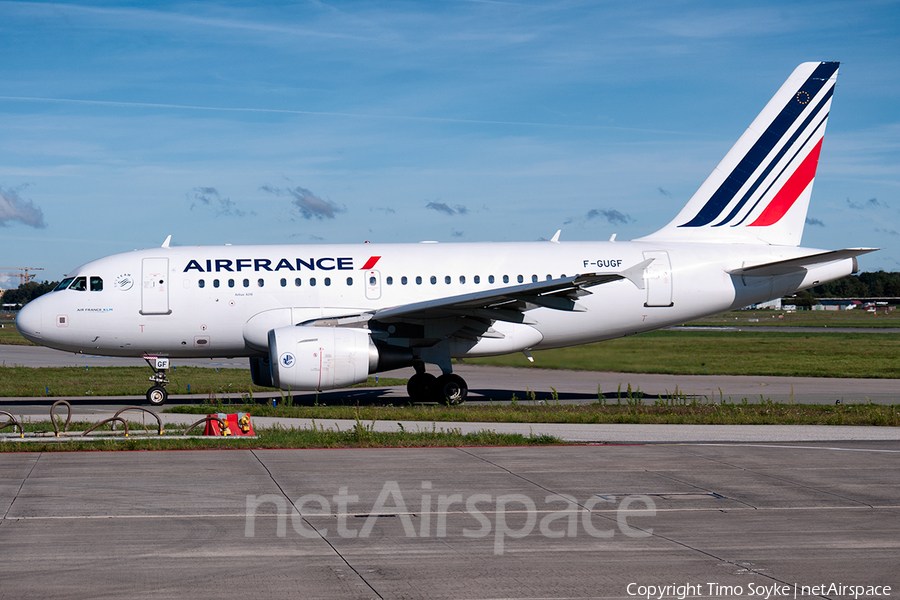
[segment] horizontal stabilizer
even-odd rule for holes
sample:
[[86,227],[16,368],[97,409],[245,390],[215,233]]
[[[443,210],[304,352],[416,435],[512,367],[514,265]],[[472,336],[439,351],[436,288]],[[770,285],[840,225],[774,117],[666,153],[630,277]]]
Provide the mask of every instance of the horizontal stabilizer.
[[762,277],[781,275],[797,271],[812,266],[855,257],[878,250],[877,248],[852,248],[832,251],[796,258],[743,267],[739,269],[728,271],[732,275],[748,276],[753,277],[757,276]]

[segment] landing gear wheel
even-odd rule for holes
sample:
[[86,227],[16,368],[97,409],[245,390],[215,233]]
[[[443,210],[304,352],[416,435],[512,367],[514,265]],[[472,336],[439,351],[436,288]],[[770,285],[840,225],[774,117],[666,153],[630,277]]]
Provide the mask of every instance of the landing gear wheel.
[[166,401],[168,394],[166,390],[161,386],[152,386],[147,392],[146,397],[149,403],[153,406],[162,406]]
[[466,382],[463,378],[455,374],[450,373],[438,377],[433,388],[437,401],[447,405],[454,406],[463,404],[466,400],[468,389]]
[[169,367],[169,358],[145,354],[143,357],[155,374],[148,380],[153,384],[146,394],[147,401],[153,406],[161,406],[165,403],[168,394],[164,386],[170,382],[166,377],[166,371]]
[[407,389],[408,394],[412,402],[425,402],[432,399],[432,393],[437,377],[431,374],[423,372],[424,373],[417,373],[408,380]]

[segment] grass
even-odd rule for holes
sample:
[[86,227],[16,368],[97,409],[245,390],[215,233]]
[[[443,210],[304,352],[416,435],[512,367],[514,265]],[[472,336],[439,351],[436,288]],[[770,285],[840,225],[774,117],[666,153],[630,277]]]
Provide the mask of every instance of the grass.
[[[680,424],[772,424],[900,426],[900,411],[897,407],[868,404],[844,405],[789,405],[764,402],[758,404],[722,402],[703,403],[675,397],[651,406],[637,404],[576,406],[542,405],[522,406],[475,406],[450,409],[442,407],[271,407],[255,405],[223,405],[200,407],[178,407],[170,412],[207,414],[224,410],[231,412],[249,412],[255,416],[267,416],[350,419],[354,424],[344,430],[319,427],[301,429],[277,427],[268,429],[256,428],[258,439],[211,437],[207,439],[178,440],[155,436],[147,439],[136,437],[90,441],[73,438],[24,443],[0,440],[0,452],[235,449],[438,447],[550,445],[564,443],[557,438],[547,435],[502,434],[489,430],[466,434],[455,428],[439,428],[435,425],[424,431],[376,432],[372,423],[376,420],[393,421],[474,421],[478,422]],[[25,422],[25,431],[53,431],[50,421]],[[92,423],[74,422],[69,431],[82,431],[90,427]],[[145,431],[145,425],[135,422],[128,422],[133,433]],[[168,435],[180,433],[181,429],[169,426]],[[155,430],[155,421],[148,429]],[[100,430],[110,430],[108,424]],[[13,433],[10,427],[3,431]]]
[[547,404],[524,402],[513,405],[466,405],[455,407],[420,405],[403,407],[385,406],[279,406],[274,408],[269,405],[216,403],[212,405],[172,407],[168,412],[206,414],[217,412],[246,412],[254,416],[319,419],[349,419],[357,422],[386,421],[445,421],[499,423],[644,424],[745,424],[833,425],[900,426],[900,407],[871,404],[821,405],[792,405],[768,401],[750,402],[745,399],[736,403],[724,399],[700,401],[677,394],[649,405],[640,403],[640,394],[624,395],[617,405],[605,400],[592,405]]
[[686,324],[690,326],[753,327],[840,327],[867,328],[900,328],[900,310],[886,310],[883,306],[875,313],[869,313],[858,309],[839,311],[799,311],[791,312],[771,310],[741,310],[697,320]]
[[[149,387],[150,368],[141,367],[39,367],[0,367],[0,397],[67,396],[115,396],[144,395]],[[252,384],[248,369],[216,369],[201,367],[182,367],[169,371],[168,376],[171,382],[166,388],[170,394],[214,394],[239,393],[251,398],[254,393],[274,390]],[[407,379],[378,377],[378,386],[406,385]],[[353,387],[376,387],[375,377],[370,377],[367,382]]]
[[28,345],[32,346],[36,345],[28,341],[19,334],[15,327],[13,319],[8,319],[0,318],[0,344],[9,345]]
[[[148,439],[139,439],[135,437],[108,440],[84,441],[77,438],[69,438],[61,442],[54,441],[21,443],[0,441],[0,452],[95,451],[146,450],[246,449],[331,448],[376,448],[493,446],[551,445],[564,443],[557,438],[545,435],[527,436],[516,434],[502,434],[491,431],[463,434],[457,429],[439,429],[435,427],[431,431],[387,433],[374,431],[371,425],[358,421],[348,430],[322,429],[287,429],[283,428],[257,429],[258,439],[211,437],[207,439],[178,440],[155,437]],[[25,424],[26,431],[52,431],[52,424],[48,421]],[[69,431],[84,430],[93,425],[87,423],[73,423]],[[136,423],[128,423],[133,431],[143,431],[143,427]]]
[[817,377],[900,378],[900,345],[895,336],[889,334],[761,332],[673,331],[655,332],[582,346],[533,352],[535,362],[531,363],[521,354],[486,358],[466,359],[465,363],[517,367],[673,374],[759,375]]
[[[21,396],[99,396],[144,395],[151,384],[148,379],[152,372],[147,367],[44,367],[40,368],[3,366],[0,370],[0,397]],[[215,369],[199,367],[182,367],[169,372],[170,384],[166,387],[170,394],[192,394],[253,393],[270,389],[253,385],[250,380],[249,371],[241,369]]]

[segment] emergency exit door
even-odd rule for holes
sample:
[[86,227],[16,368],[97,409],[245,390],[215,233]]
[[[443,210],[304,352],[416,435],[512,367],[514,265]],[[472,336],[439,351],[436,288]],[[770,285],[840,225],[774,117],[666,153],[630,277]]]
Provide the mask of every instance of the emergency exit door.
[[672,280],[672,273],[668,253],[664,251],[649,251],[643,253],[644,259],[654,259],[646,269],[645,274],[647,293],[646,307],[669,307],[673,305]]

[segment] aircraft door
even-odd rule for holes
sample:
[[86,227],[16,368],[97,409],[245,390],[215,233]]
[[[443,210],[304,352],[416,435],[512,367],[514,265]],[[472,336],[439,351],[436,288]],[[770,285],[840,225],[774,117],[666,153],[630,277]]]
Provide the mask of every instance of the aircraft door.
[[145,315],[160,314],[170,314],[169,301],[168,258],[144,258],[142,262],[142,300],[140,313]]
[[672,295],[672,273],[668,253],[664,251],[650,251],[643,253],[644,259],[654,258],[652,263],[646,268],[645,273],[647,296],[645,307],[669,307],[673,306]]
[[381,276],[379,271],[375,270],[367,270],[364,275],[365,281],[366,298],[370,300],[376,300],[381,298]]

